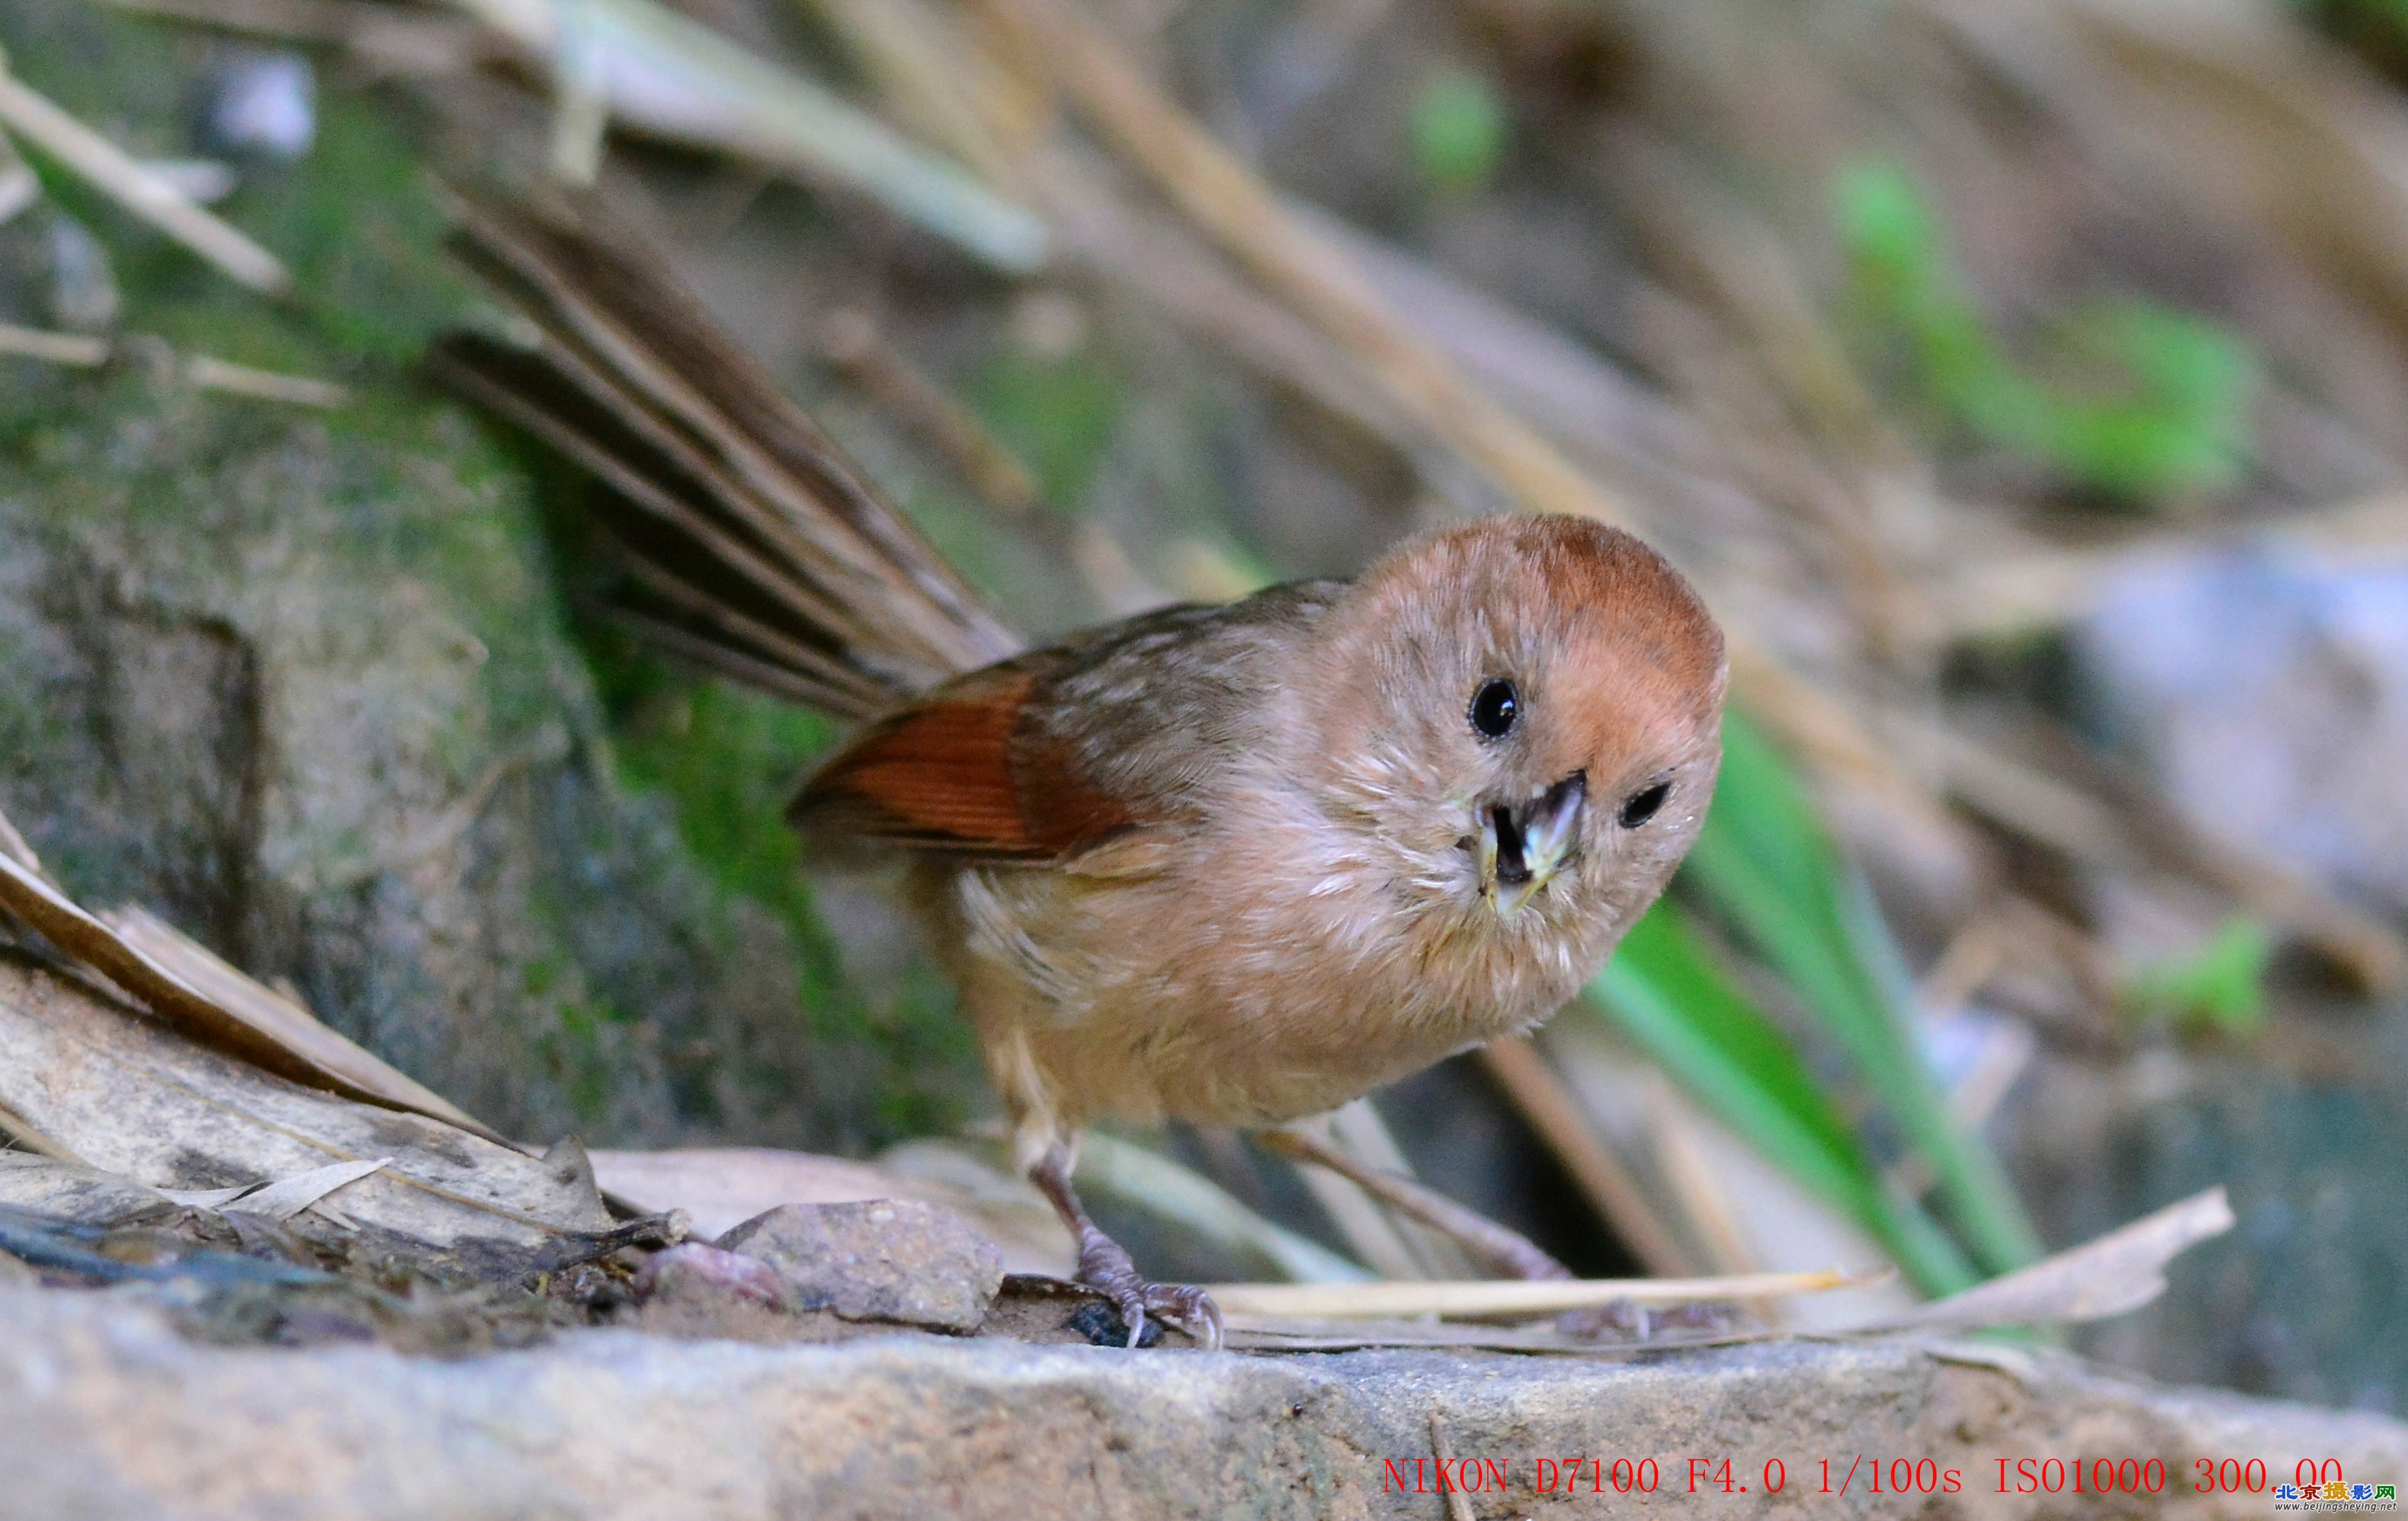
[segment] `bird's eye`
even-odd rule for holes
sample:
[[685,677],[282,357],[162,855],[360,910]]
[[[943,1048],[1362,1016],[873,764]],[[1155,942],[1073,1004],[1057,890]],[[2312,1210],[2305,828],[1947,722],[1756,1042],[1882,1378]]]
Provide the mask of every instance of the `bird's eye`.
[[1502,739],[1513,729],[1521,710],[1521,700],[1516,686],[1510,679],[1497,678],[1484,682],[1474,694],[1469,711],[1469,723],[1480,735],[1490,739]]
[[1641,826],[1656,815],[1669,796],[1670,783],[1666,782],[1655,784],[1632,795],[1625,801],[1618,814],[1619,823],[1625,828],[1636,828]]

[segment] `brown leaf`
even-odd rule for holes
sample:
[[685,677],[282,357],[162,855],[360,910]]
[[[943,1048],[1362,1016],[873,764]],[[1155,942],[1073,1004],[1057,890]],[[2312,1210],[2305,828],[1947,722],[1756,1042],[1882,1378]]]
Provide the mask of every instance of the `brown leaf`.
[[74,1160],[155,1188],[203,1189],[292,1179],[336,1164],[388,1160],[382,1169],[348,1184],[342,1212],[364,1226],[433,1248],[521,1250],[546,1245],[561,1233],[606,1232],[612,1224],[590,1181],[575,1169],[557,1167],[429,1117],[351,1101],[272,1076],[227,1055],[193,1045],[173,1030],[121,1009],[85,986],[38,966],[0,959],[0,1108],[19,1116]]
[[1874,1328],[1931,1328],[1967,1330],[2018,1325],[2030,1326],[2083,1323],[2122,1313],[2150,1302],[2165,1290],[2165,1266],[2189,1245],[2229,1230],[2235,1222],[2223,1188],[2217,1185],[2093,1241],[1960,1293],[1881,1322]]
[[452,1126],[499,1140],[464,1112],[327,1027],[295,1005],[260,985],[143,910],[121,910],[113,926],[93,918],[24,862],[0,850],[0,904],[35,927],[57,947],[97,971],[185,1035],[285,1078],[333,1093],[434,1116]]

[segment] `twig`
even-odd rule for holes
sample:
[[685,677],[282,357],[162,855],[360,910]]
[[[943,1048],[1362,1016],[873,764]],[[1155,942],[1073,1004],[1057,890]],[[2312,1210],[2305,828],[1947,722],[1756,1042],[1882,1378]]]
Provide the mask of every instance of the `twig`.
[[280,262],[242,234],[196,205],[112,143],[8,73],[6,54],[0,54],[0,123],[33,142],[136,216],[149,222],[239,282],[266,294],[282,294],[291,289],[291,278]]
[[183,366],[184,380],[197,387],[318,409],[334,409],[347,406],[351,399],[348,389],[337,383],[276,373],[202,355],[192,355]]
[[96,367],[106,363],[113,347],[108,340],[91,336],[26,328],[0,323],[0,353],[75,367]]
[[1284,1155],[1325,1168],[1342,1176],[1396,1212],[1446,1236],[1494,1270],[1533,1282],[1570,1280],[1571,1271],[1521,1234],[1488,1219],[1409,1179],[1365,1166],[1318,1140],[1297,1130],[1267,1130],[1258,1136],[1265,1146]]
[[1446,1473],[1456,1465],[1443,1415],[1434,1409],[1429,1413],[1428,1425],[1432,1449],[1440,1469],[1440,1487],[1445,1498],[1445,1508],[1450,1521],[1475,1521],[1474,1514],[1465,1495],[1459,1487],[1450,1487]]

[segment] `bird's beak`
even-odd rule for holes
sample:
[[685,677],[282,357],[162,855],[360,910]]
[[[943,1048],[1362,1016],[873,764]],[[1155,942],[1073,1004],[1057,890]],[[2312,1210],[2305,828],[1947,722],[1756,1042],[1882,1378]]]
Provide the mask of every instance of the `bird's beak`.
[[1497,803],[1485,808],[1478,839],[1482,882],[1501,918],[1510,920],[1569,863],[1579,839],[1581,820],[1585,801],[1585,772],[1574,772],[1530,802],[1517,808]]

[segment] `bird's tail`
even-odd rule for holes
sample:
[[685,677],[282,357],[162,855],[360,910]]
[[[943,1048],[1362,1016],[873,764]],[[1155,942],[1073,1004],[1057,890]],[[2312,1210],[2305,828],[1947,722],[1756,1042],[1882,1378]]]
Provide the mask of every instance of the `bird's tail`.
[[517,208],[472,199],[463,208],[453,249],[504,304],[527,320],[523,335],[453,334],[429,356],[438,377],[585,467],[607,488],[596,513],[629,573],[612,611],[657,646],[767,691],[846,717],[863,717],[947,677],[1012,654],[1020,643],[940,556],[653,257],[584,211]]

